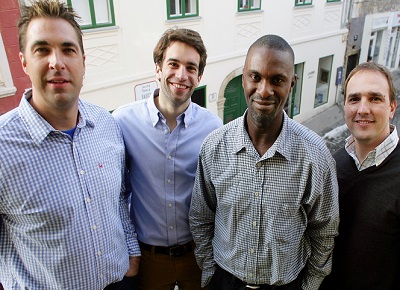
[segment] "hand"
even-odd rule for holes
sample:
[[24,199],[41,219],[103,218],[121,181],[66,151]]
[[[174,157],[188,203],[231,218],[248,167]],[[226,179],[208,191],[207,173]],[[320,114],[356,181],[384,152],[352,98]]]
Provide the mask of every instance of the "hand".
[[130,266],[126,274],[124,275],[127,277],[132,277],[137,275],[138,273],[139,268],[140,256],[137,256],[133,257],[129,257],[129,262]]

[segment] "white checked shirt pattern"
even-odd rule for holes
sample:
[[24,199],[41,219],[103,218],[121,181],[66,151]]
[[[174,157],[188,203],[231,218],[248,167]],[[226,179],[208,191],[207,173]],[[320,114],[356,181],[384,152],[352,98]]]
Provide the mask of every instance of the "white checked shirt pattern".
[[[282,130],[278,138],[271,148],[260,158],[245,129],[243,117],[237,119],[210,134],[205,140],[201,151],[190,211],[190,223],[196,246],[196,256],[203,271],[202,284],[207,284],[215,269],[215,263],[242,280],[252,284],[284,285],[293,281],[305,266],[305,274],[302,284],[302,289],[317,289],[325,276],[331,271],[331,255],[339,221],[338,192],[335,163],[327,148],[319,136],[284,115],[284,122]],[[215,214],[209,207],[216,208]]]
[[122,279],[129,266],[128,255],[140,255],[135,233],[128,214],[128,198],[122,195],[125,157],[122,135],[111,115],[103,109],[80,101],[79,106],[80,116],[73,140],[66,134],[52,128],[31,106],[24,96],[19,107],[0,117],[0,233],[0,257],[1,263],[0,280],[6,289],[70,289],[99,290],[112,283]]

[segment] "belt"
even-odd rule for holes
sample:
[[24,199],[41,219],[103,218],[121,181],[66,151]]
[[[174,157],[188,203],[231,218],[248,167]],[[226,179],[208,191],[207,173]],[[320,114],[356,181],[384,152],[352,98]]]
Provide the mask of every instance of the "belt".
[[167,247],[159,246],[154,246],[146,244],[140,241],[139,242],[140,248],[147,251],[152,252],[154,251],[155,253],[168,255],[172,257],[179,257],[184,255],[187,253],[192,252],[193,249],[192,242],[189,242],[183,245],[176,245]]

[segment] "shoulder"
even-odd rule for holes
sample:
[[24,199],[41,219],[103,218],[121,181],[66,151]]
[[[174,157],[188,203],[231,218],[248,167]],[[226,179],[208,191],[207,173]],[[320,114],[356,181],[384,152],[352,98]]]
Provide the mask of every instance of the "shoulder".
[[198,105],[198,104],[191,102],[192,106],[193,110],[192,109],[193,114],[193,118],[201,122],[206,122],[206,124],[213,124],[217,127],[221,127],[223,124],[222,120],[216,115],[207,109]]
[[203,147],[208,148],[214,148],[220,145],[228,146],[232,146],[239,136],[237,134],[238,130],[243,123],[243,117],[240,117],[216,129],[209,134],[204,141]]
[[7,130],[8,126],[20,119],[20,117],[18,107],[0,116],[0,131]]
[[118,121],[120,120],[127,119],[134,119],[145,112],[144,107],[146,107],[147,103],[147,99],[144,100],[136,101],[125,104],[119,107],[112,112],[113,117]]
[[298,149],[302,149],[306,152],[309,152],[310,154],[327,155],[332,158],[332,156],[324,141],[321,136],[320,136],[310,129],[299,123],[291,119],[288,119],[288,125],[289,133],[292,136],[290,141],[291,145]]

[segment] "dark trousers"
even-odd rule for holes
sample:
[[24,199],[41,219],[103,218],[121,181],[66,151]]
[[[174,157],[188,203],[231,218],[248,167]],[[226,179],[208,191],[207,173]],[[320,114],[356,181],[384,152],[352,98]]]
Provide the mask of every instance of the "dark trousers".
[[136,276],[134,277],[124,277],[123,280],[109,285],[105,288],[103,289],[106,290],[133,290],[137,289],[136,284]]
[[[211,280],[208,285],[208,290],[249,290],[253,288],[246,288],[246,283],[242,281],[223,269],[218,266]],[[280,286],[270,285],[266,284],[256,285],[260,287],[254,289],[267,290],[301,290],[302,275],[300,274],[296,279],[288,284]]]
[[141,244],[141,257],[139,267],[139,272],[137,276],[137,285],[139,290],[173,290],[176,284],[178,285],[180,290],[201,290],[201,271],[196,262],[193,251],[194,247],[194,243],[192,241],[192,251],[184,253],[178,257],[174,257],[163,253],[157,253],[153,246],[150,251]]

